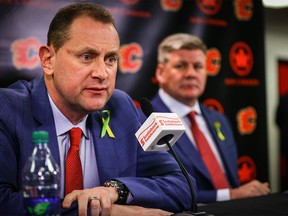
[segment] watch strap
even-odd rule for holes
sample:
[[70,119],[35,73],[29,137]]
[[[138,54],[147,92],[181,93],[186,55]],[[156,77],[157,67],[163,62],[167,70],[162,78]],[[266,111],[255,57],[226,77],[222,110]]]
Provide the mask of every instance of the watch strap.
[[115,189],[118,194],[118,198],[115,204],[119,204],[121,205],[126,204],[127,199],[129,194],[129,190],[128,189],[125,185],[125,184],[117,180],[109,180],[104,183],[105,188],[106,187],[111,187],[115,188]]

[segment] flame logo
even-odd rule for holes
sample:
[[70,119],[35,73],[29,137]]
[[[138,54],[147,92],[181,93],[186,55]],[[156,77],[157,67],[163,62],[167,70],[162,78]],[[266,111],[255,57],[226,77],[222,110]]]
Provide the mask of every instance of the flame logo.
[[37,38],[31,37],[29,37],[25,39],[19,39],[13,42],[11,46],[12,56],[12,60],[14,65],[18,70],[25,69],[35,69],[39,63],[40,61],[39,57],[38,56],[38,51],[41,44]]
[[136,73],[141,67],[143,62],[142,58],[143,56],[143,52],[142,48],[139,44],[135,43],[129,43],[131,44],[124,45],[121,47],[120,52],[120,62],[119,67],[122,73]]

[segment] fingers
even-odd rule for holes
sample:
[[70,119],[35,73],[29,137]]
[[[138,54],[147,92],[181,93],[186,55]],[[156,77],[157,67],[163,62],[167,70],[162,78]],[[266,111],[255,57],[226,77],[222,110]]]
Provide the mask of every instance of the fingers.
[[90,203],[91,215],[96,216],[100,215],[101,211],[101,205],[100,198],[96,196],[90,198]]
[[107,196],[102,196],[100,200],[101,208],[101,216],[104,215],[102,216],[110,215],[111,211],[112,205],[110,198]]
[[254,185],[255,191],[255,195],[266,195],[271,192],[270,191],[269,184],[267,183],[262,183],[257,181],[257,183],[256,181]]
[[91,215],[92,216],[97,216],[101,214],[102,216],[110,215],[113,202],[111,200],[111,196],[109,190],[106,189],[108,188],[102,187],[96,187],[96,188],[80,190],[75,190],[71,192],[71,193],[65,196],[62,204],[63,208],[69,208],[74,201],[78,201],[78,214],[81,215],[86,216],[87,214],[88,205],[90,205]]
[[90,204],[91,214],[93,216],[97,216],[101,214],[101,216],[103,216],[110,215],[112,206],[111,202],[109,198],[110,197],[104,196],[100,196],[102,197],[96,196],[94,196],[89,199],[90,200]]
[[258,196],[268,194],[266,193],[270,190],[269,189],[266,185],[262,183],[257,180],[254,180],[250,182],[243,186],[243,189],[245,189],[247,194],[247,196]]
[[70,193],[65,196],[63,201],[62,203],[62,207],[65,208],[69,208],[73,202],[77,200],[77,197],[78,191],[74,191]]
[[86,216],[87,214],[87,209],[90,198],[89,193],[87,193],[83,191],[79,192],[81,193],[78,193],[77,199],[78,203],[78,214],[82,216]]
[[87,207],[89,200],[89,196],[87,192],[84,191],[86,190],[75,190],[65,196],[64,199],[62,203],[62,207],[65,208],[69,208],[73,202],[77,200],[78,202],[78,214],[81,215],[86,216],[87,214]]
[[231,199],[243,198],[250,197],[265,195],[269,194],[270,192],[269,184],[267,182],[263,183],[257,180],[254,180],[250,182],[245,184],[238,188],[230,190]]

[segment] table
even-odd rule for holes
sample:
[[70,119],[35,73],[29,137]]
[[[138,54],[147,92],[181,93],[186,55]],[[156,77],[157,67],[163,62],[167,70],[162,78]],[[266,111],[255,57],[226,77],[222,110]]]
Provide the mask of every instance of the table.
[[201,203],[198,207],[198,211],[205,211],[207,216],[225,216],[223,215],[236,216],[254,215],[263,216],[269,215],[272,216],[283,215],[288,216],[288,192],[283,192],[281,193],[276,193],[270,194],[266,196],[257,197],[226,201],[217,202],[201,205]]

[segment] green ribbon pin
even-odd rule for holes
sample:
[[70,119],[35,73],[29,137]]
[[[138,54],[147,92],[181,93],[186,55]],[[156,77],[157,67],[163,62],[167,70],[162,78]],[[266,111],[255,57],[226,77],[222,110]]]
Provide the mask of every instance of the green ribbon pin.
[[115,138],[115,137],[109,125],[110,117],[110,111],[108,110],[104,110],[101,112],[102,118],[102,122],[103,124],[101,133],[101,137],[102,139],[105,135],[107,131],[108,136],[111,138]]
[[220,129],[221,127],[221,123],[219,122],[215,122],[214,125],[215,128],[218,136],[221,141],[224,141],[225,140],[225,136],[223,134]]

